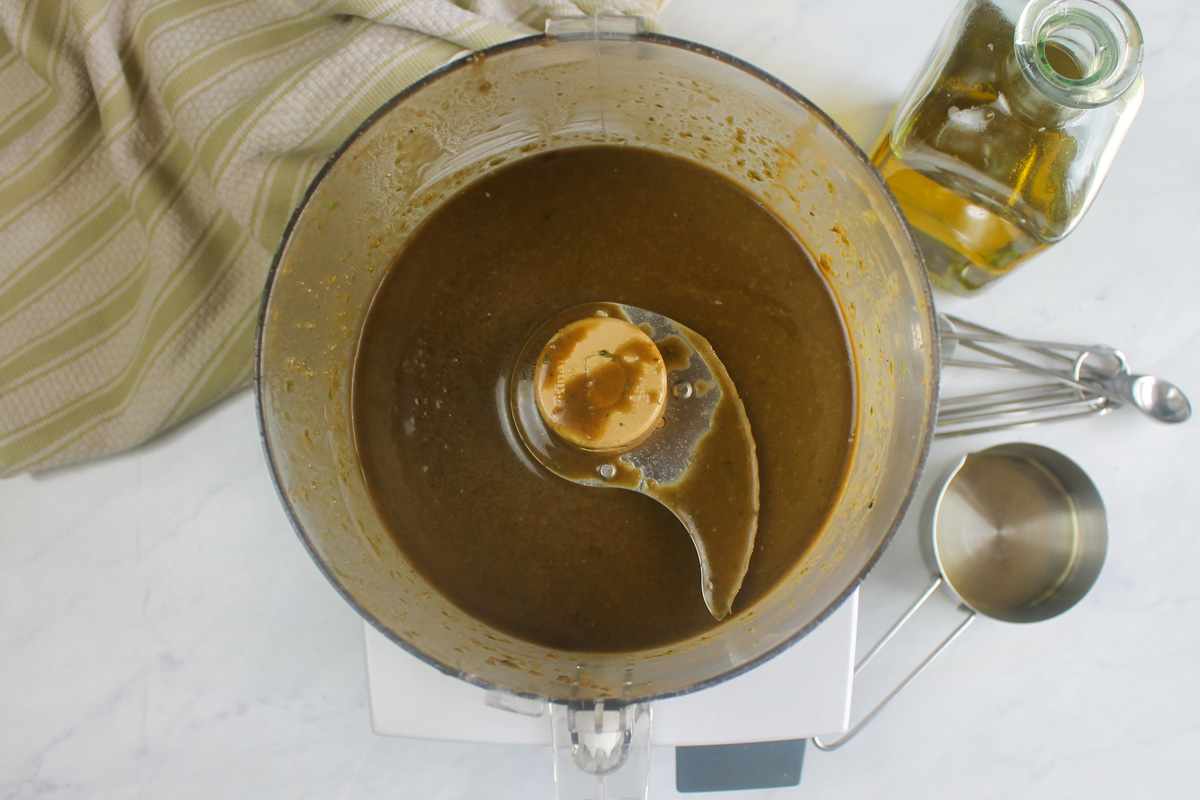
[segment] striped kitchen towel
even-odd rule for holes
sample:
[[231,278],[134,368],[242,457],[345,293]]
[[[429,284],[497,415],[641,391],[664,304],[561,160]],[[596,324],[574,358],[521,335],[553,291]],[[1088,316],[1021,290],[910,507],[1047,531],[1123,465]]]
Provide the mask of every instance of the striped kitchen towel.
[[630,12],[647,17],[651,29],[662,0],[150,0],[0,0],[0,477],[125,450],[250,382],[257,307],[269,263],[291,211],[326,158],[365,117],[399,90],[465,49],[478,49],[537,32],[549,16]]

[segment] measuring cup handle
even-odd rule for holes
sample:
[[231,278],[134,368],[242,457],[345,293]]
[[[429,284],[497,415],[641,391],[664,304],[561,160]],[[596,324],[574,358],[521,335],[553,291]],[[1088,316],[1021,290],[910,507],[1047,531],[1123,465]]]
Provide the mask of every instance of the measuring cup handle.
[[[931,653],[898,685],[880,702],[856,724],[851,727],[841,738],[831,742],[823,741],[818,737],[811,737],[812,744],[822,751],[832,751],[846,744],[891,703],[893,699],[924,671],[954,640],[958,638],[975,619],[977,612],[971,610],[965,620]],[[854,673],[855,678],[936,591],[942,585],[943,579],[939,574],[925,591],[857,664]]]

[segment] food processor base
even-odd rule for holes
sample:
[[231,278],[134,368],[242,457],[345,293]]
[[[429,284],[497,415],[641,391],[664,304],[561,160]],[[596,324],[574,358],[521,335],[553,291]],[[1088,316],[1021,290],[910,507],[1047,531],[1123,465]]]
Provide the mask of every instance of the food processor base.
[[[738,788],[777,788],[781,799],[798,783],[804,743],[783,743],[842,732],[848,727],[858,613],[857,591],[819,627],[787,650],[747,673],[699,692],[653,702],[651,793],[656,797],[684,796],[701,800],[710,792],[723,791],[719,775],[739,783]],[[524,745],[551,745],[551,725],[543,703],[513,702],[443,673],[404,651],[368,624],[364,623],[367,676],[372,729],[378,735],[446,741]],[[736,778],[720,764],[734,750],[685,748],[771,742],[773,747],[758,747],[739,753],[742,764],[758,759],[760,768]]]

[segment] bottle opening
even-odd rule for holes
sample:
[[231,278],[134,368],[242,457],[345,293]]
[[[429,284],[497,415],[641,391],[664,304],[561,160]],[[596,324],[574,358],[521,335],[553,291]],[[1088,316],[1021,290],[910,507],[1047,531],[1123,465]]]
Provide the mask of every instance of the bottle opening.
[[1095,55],[1090,56],[1076,53],[1069,45],[1051,39],[1045,43],[1042,54],[1049,68],[1059,76],[1068,80],[1077,81],[1084,80],[1095,72],[1094,65]]
[[1139,75],[1142,56],[1142,39],[1140,29],[1132,14],[1120,0],[1032,0],[1022,13],[1017,25],[1015,48],[1022,70],[1040,91],[1055,102],[1074,108],[1092,108],[1115,100],[1130,87]]
[[1108,37],[1103,37],[1108,41],[1102,41],[1096,31],[1077,25],[1069,24],[1048,33],[1041,47],[1041,55],[1045,66],[1051,70],[1054,76],[1073,82],[1085,82],[1102,79],[1114,69],[1114,54],[1119,45]]

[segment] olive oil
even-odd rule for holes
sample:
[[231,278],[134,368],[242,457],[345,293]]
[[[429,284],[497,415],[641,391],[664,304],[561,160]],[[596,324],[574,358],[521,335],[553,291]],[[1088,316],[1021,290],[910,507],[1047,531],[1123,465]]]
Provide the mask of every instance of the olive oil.
[[1002,276],[1021,262],[1048,247],[1049,243],[1004,217],[982,202],[972,200],[946,187],[920,172],[905,165],[892,151],[889,137],[885,138],[877,148],[872,158],[908,218],[932,280],[944,288],[976,291]]
[[[970,295],[1008,273],[1071,232],[1089,207],[1141,98],[1140,35],[1130,14],[1122,28],[1108,17],[1062,0],[1035,0],[1029,3],[967,0],[961,4],[929,62],[897,106],[871,157],[908,217],[934,283],[957,293]],[[1117,0],[1097,0],[1098,4],[1127,12]]]

